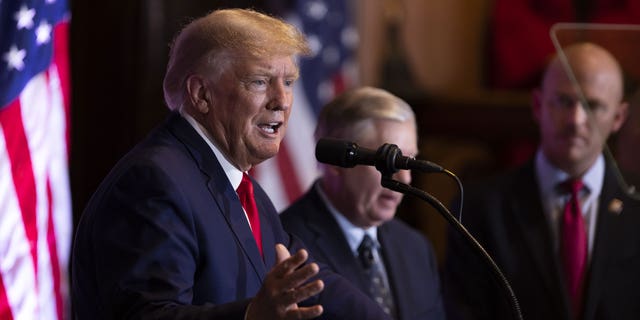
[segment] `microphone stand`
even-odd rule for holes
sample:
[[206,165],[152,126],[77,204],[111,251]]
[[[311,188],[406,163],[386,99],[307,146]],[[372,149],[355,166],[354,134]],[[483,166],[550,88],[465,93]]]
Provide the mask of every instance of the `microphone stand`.
[[[500,269],[491,257],[482,246],[454,216],[450,212],[440,201],[428,193],[419,189],[392,179],[392,174],[398,171],[395,162],[396,157],[402,153],[397,146],[393,144],[386,144],[378,150],[376,166],[375,164],[376,169],[382,173],[381,185],[386,188],[405,194],[413,195],[425,201],[435,208],[472,246],[490,268],[493,274],[502,287],[504,293],[507,297],[512,308],[512,312],[514,319],[523,320],[523,319],[518,301],[508,281]],[[456,176],[444,169],[445,173]]]

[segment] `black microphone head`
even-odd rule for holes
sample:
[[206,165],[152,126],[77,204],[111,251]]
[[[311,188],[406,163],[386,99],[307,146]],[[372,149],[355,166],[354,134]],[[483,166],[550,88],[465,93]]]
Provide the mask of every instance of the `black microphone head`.
[[338,139],[326,138],[322,138],[317,143],[315,153],[316,158],[319,162],[347,168],[354,167],[356,164],[352,157],[357,153],[358,147],[355,143]]

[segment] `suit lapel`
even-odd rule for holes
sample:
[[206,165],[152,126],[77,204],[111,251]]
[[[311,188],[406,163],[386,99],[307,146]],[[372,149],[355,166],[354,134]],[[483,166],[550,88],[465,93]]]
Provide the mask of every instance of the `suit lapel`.
[[[234,234],[238,244],[250,261],[258,277],[262,281],[266,273],[265,265],[259,252],[240,202],[236,193],[219,163],[216,158],[214,153],[187,121],[178,114],[174,112],[170,117],[168,121],[170,130],[177,138],[186,147],[203,174],[207,179],[207,187],[216,203],[218,212],[223,215],[228,225]],[[212,213],[215,212],[215,208],[211,208]]]
[[554,304],[558,314],[566,314],[569,310],[569,301],[564,289],[559,260],[553,249],[552,237],[547,219],[544,214],[532,161],[523,170],[519,171],[518,176],[514,179],[515,183],[511,197],[512,200],[508,209],[523,239],[530,252],[535,265],[534,269],[551,296],[546,300]]
[[[276,239],[274,234],[276,226],[270,226],[271,220],[267,217],[266,213],[270,211],[271,204],[269,199],[262,197],[256,192],[255,198],[260,217],[262,240],[264,265],[270,268],[276,264],[275,249]],[[257,182],[252,177],[253,186],[258,186]],[[284,242],[283,245],[287,245]]]
[[412,306],[408,305],[412,300],[406,295],[411,292],[403,288],[408,288],[412,280],[409,273],[400,265],[399,261],[405,261],[397,248],[403,244],[394,243],[394,239],[387,225],[384,224],[378,228],[378,238],[380,242],[382,251],[382,255],[389,282],[396,306],[396,310],[398,314],[398,318],[402,319],[410,315],[402,315],[403,311],[412,309]]
[[592,255],[590,259],[591,263],[588,273],[586,287],[584,316],[584,320],[593,319],[595,315],[595,308],[605,282],[605,277],[607,268],[610,261],[616,261],[615,255],[620,253],[620,247],[615,244],[624,243],[625,234],[620,234],[619,230],[625,230],[620,224],[624,221],[624,212],[614,213],[609,211],[609,204],[615,199],[626,199],[618,185],[612,170],[611,166],[607,165],[601,193],[598,206],[596,233]]
[[[315,235],[315,239],[314,254],[323,256],[325,261],[329,264],[336,273],[343,275],[346,279],[351,279],[354,284],[364,292],[368,293],[368,288],[363,275],[363,271],[348,245],[344,234],[315,189],[309,195],[308,201],[313,203],[312,208],[322,208],[313,210],[308,216],[307,226]],[[316,184],[313,188],[317,188]]]
[[223,177],[213,177],[207,184],[210,191],[216,200],[217,204],[236,237],[238,243],[245,254],[249,259],[260,279],[262,281],[267,272],[265,264],[263,261],[243,209],[236,193],[230,185],[228,181],[226,183],[228,186],[224,188],[223,192],[219,192],[219,178],[227,179],[223,172]]

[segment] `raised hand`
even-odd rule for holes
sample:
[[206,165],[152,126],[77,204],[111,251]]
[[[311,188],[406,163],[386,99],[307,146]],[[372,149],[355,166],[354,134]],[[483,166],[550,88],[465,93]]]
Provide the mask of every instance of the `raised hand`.
[[298,303],[321,292],[325,286],[321,279],[305,283],[319,272],[318,264],[312,263],[302,266],[308,258],[308,252],[303,249],[291,256],[285,245],[277,244],[276,249],[277,264],[268,273],[261,288],[248,307],[246,320],[267,319],[310,319],[320,316],[324,310],[320,304],[308,307],[298,307]]

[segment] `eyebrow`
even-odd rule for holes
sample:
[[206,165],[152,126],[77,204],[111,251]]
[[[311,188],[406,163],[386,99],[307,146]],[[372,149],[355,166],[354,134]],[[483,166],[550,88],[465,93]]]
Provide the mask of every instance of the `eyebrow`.
[[[272,70],[277,70],[271,66],[265,63],[266,64],[256,64],[256,65],[253,70],[249,72],[249,74],[256,73],[260,73],[272,75],[273,74]],[[292,64],[293,68],[292,72],[288,73],[285,74],[285,77],[293,77],[296,79],[298,78],[300,73],[299,68],[299,66],[293,62]]]

